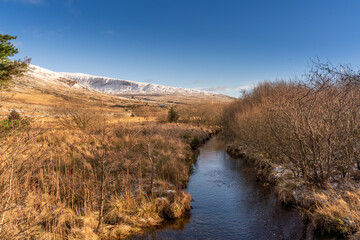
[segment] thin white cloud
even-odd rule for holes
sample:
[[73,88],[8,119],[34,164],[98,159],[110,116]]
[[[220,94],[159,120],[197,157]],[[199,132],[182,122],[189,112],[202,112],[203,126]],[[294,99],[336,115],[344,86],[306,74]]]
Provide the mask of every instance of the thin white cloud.
[[102,32],[104,34],[106,34],[111,35],[115,33],[115,31],[111,30],[107,30]]
[[26,4],[37,5],[41,4],[46,0],[2,0],[5,2],[21,2]]
[[22,46],[24,44],[20,41],[18,40],[14,40],[16,41],[13,41],[14,46],[17,47],[17,48]]
[[30,4],[40,4],[44,1],[42,0],[21,0],[24,2]]
[[253,86],[255,85],[248,85],[244,86],[240,86],[235,88],[234,90],[242,91],[243,90],[249,90],[255,87]]
[[217,87],[213,87],[203,88],[203,90],[208,91],[218,92],[219,91],[224,91],[228,89],[227,87],[223,86],[215,86]]
[[59,37],[62,36],[63,33],[65,29],[57,29],[49,30],[43,29],[36,27],[29,27],[23,31],[24,33],[33,35],[34,36],[38,38]]
[[245,85],[247,86],[230,87],[224,86],[220,86],[204,88],[202,90],[214,92],[230,92],[239,91],[248,90],[254,87],[255,86],[249,85]]
[[78,9],[75,8],[75,0],[64,0],[64,4],[65,6],[68,10],[73,16],[78,17],[82,14],[81,13]]

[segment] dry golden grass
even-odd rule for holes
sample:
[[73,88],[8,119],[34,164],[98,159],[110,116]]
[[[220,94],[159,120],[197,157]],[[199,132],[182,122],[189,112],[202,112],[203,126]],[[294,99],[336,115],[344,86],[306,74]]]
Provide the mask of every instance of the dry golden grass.
[[327,192],[315,194],[316,206],[312,214],[313,225],[328,232],[336,232],[340,234],[346,235],[351,234],[360,229],[360,191],[344,191],[343,193],[339,193],[334,190],[328,190]]
[[[0,121],[5,120],[12,109],[16,109],[28,125],[0,129],[0,239],[119,239],[141,231],[148,227],[160,224],[166,219],[178,218],[190,209],[191,196],[182,191],[189,179],[190,170],[195,157],[192,147],[209,137],[210,124],[196,123],[196,126],[182,123],[167,123],[166,119],[169,107],[184,105],[182,122],[193,123],[187,119],[186,108],[191,108],[192,115],[196,116],[196,108],[191,106],[192,102],[203,103],[203,108],[212,101],[227,102],[230,98],[222,96],[189,96],[173,95],[135,96],[135,99],[119,97],[82,89],[73,89],[61,84],[55,85],[26,75],[15,80],[12,88],[0,93]],[[198,116],[205,111],[198,111]]]
[[[191,196],[181,191],[188,181],[192,163],[195,157],[190,145],[192,138],[205,139],[212,130],[208,128],[177,123],[161,123],[147,119],[143,121],[129,121],[91,109],[74,106],[70,106],[71,116],[65,113],[58,116],[52,116],[48,119],[34,120],[25,128],[9,130],[9,134],[2,135],[1,151],[5,151],[3,163],[7,163],[14,159],[13,175],[0,174],[0,182],[3,187],[3,196],[9,196],[9,201],[2,200],[0,205],[5,211],[3,227],[0,231],[0,236],[4,238],[25,239],[95,239],[99,238],[110,239],[122,238],[141,231],[148,227],[160,224],[167,218],[180,218],[190,207]],[[74,113],[77,118],[88,120],[85,124],[77,124],[73,118]],[[0,166],[2,170],[8,169],[10,164]],[[18,151],[17,158],[11,156]],[[7,181],[12,178],[11,187]]]
[[[94,111],[102,111],[112,115],[124,117],[123,121],[152,121],[160,118],[163,119],[166,114],[169,107],[175,105],[181,105],[185,104],[190,107],[194,102],[202,104],[221,103],[226,103],[232,100],[230,97],[221,95],[181,95],[177,94],[159,95],[124,95],[120,97],[89,90],[72,88],[63,84],[55,84],[26,74],[14,80],[13,87],[5,91],[1,91],[0,101],[3,105],[0,109],[0,115],[5,116],[10,109],[19,109],[23,111],[23,115],[32,115],[36,116],[47,117],[57,110],[59,106],[78,104],[86,105]],[[135,118],[130,118],[131,113],[135,114]],[[165,109],[159,105],[166,105]]]

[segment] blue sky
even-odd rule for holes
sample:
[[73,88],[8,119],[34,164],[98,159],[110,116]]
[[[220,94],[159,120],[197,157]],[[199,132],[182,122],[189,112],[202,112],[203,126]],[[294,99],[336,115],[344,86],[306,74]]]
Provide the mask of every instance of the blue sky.
[[334,64],[350,64],[356,68],[360,65],[360,1],[356,0],[271,0],[250,0],[246,1],[216,0],[107,0],[100,1],[87,0],[0,0],[0,32],[19,36],[15,43],[20,52],[18,59],[27,56],[32,58],[32,63],[55,71],[78,72],[171,86],[213,90],[234,96],[239,96],[239,90],[265,80],[286,79],[303,74],[308,69],[313,59],[328,60]]

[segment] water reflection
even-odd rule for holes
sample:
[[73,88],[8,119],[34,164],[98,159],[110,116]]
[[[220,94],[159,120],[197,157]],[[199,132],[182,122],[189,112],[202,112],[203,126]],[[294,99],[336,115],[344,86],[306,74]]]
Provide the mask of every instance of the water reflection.
[[200,148],[200,153],[187,189],[191,194],[193,198],[191,214],[182,219],[172,222],[145,235],[133,237],[133,239],[295,239],[313,239],[313,234],[302,221],[299,215],[295,210],[286,208],[279,203],[274,193],[270,189],[255,181],[255,177],[253,169],[249,164],[244,161],[231,158],[225,151],[225,140],[220,138],[214,138]]

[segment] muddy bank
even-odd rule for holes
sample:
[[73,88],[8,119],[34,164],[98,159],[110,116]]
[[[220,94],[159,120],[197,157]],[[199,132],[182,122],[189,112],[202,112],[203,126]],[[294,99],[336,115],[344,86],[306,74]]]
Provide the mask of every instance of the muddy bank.
[[360,227],[359,217],[360,197],[359,185],[356,181],[336,182],[329,183],[326,188],[310,185],[307,181],[300,177],[284,165],[275,164],[261,154],[238,142],[233,142],[228,144],[227,151],[231,156],[242,159],[251,163],[256,170],[256,181],[272,187],[275,191],[280,201],[284,204],[298,209],[302,215],[304,221],[309,222],[318,234],[328,237],[345,238],[358,239]]

